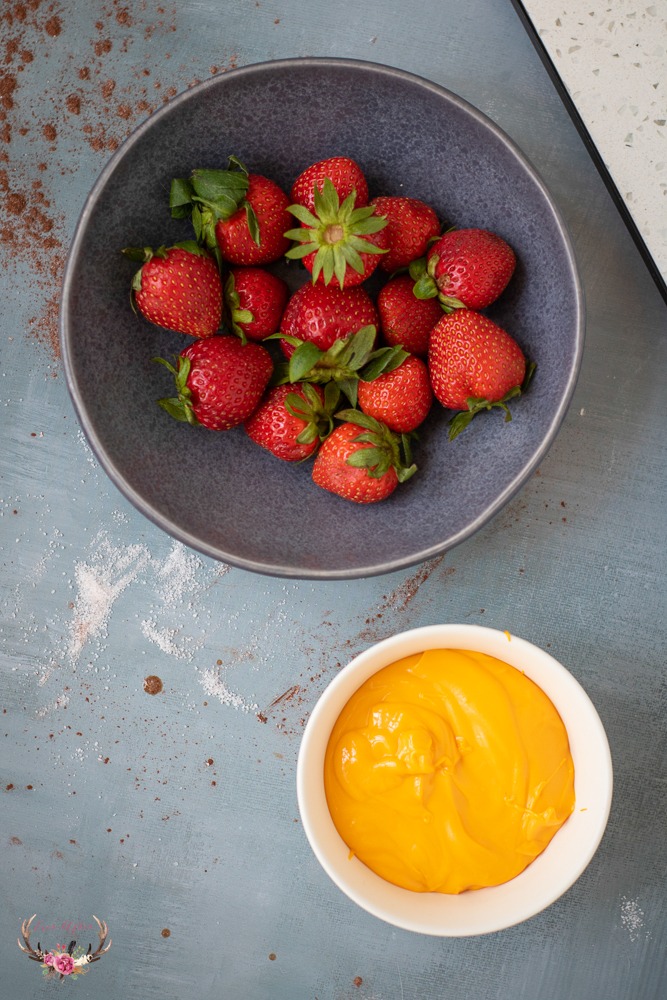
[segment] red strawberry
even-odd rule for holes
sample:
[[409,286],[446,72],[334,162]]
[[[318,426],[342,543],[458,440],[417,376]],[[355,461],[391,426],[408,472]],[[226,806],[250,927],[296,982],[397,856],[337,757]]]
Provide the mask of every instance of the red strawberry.
[[[216,222],[215,232],[222,258],[231,263],[251,266],[264,264],[280,259],[289,247],[289,241],[283,234],[292,222],[288,214],[289,198],[275,182],[263,176],[250,173],[248,177],[249,185],[244,204],[230,218]],[[248,218],[248,205],[252,212]]]
[[245,422],[245,429],[252,440],[282,460],[293,462],[302,461],[314,453],[333,428],[333,411],[338,404],[339,390],[331,383],[325,392],[317,386],[304,383],[300,385],[284,384],[270,389],[258,408]]
[[440,223],[434,209],[422,201],[417,199],[399,196],[380,196],[371,200],[370,204],[375,208],[376,214],[387,219],[386,235],[389,252],[380,259],[379,266],[385,271],[392,272],[400,268],[406,267],[414,260],[426,254],[430,241],[440,233]]
[[222,289],[220,276],[214,260],[193,241],[186,241],[167,248],[162,246],[154,251],[150,248],[125,248],[122,252],[131,259],[144,262],[132,280],[132,301],[147,320],[159,326],[195,337],[211,337],[220,327],[222,308]]
[[261,268],[239,267],[230,269],[225,285],[224,292],[228,318],[233,331],[243,339],[248,338],[254,341],[260,341],[279,330],[288,295],[288,287],[284,281],[272,273]]
[[483,309],[496,300],[506,287],[515,269],[516,259],[513,250],[500,236],[482,229],[466,229],[448,231],[432,246],[427,256],[427,272],[418,283],[416,294],[426,297],[437,295],[446,308],[458,308]]
[[431,333],[428,364],[434,395],[445,408],[464,411],[452,420],[449,437],[453,439],[480,410],[498,406],[506,412],[506,420],[512,419],[506,402],[525,388],[534,366],[528,366],[521,348],[509,334],[485,316],[472,310],[459,309],[442,317]]
[[358,381],[358,404],[363,412],[386,424],[389,429],[399,433],[408,433],[414,430],[426,419],[433,400],[433,396],[428,369],[425,363],[414,355],[409,355],[400,365],[388,373],[380,375],[372,381]]
[[418,299],[413,292],[414,280],[408,275],[401,275],[387,282],[378,294],[377,303],[383,340],[390,345],[401,345],[409,352],[424,358],[427,356],[430,333],[443,314],[442,308],[437,298]]
[[[331,286],[314,285],[307,283],[300,287],[290,298],[284,311],[280,328],[282,333],[314,344],[325,352],[338,339],[343,339],[367,325],[379,326],[379,318],[377,310],[369,294],[362,288],[339,289]],[[296,348],[286,341],[281,341],[282,350],[288,359]]]
[[359,284],[367,278],[378,265],[380,255],[385,252],[386,237],[383,232],[387,225],[386,220],[375,214],[372,206],[356,207],[354,191],[342,203],[330,179],[324,178],[321,191],[315,190],[313,211],[297,203],[289,207],[289,211],[301,224],[300,228],[288,230],[285,235],[296,243],[285,255],[290,259],[300,259],[311,273],[313,282],[322,280],[327,286],[331,283],[341,288]]
[[302,205],[312,211],[315,203],[314,194],[316,188],[321,191],[325,177],[331,181],[341,201],[354,192],[356,207],[362,207],[368,203],[368,186],[362,170],[356,162],[346,157],[333,157],[314,163],[298,176],[291,189],[291,201]]
[[272,373],[273,367],[271,357],[263,346],[253,343],[242,343],[236,336],[224,335],[196,341],[180,353],[176,368],[164,359],[155,358],[175,376],[177,397],[158,400],[159,404],[175,419],[215,430],[227,430],[243,422],[258,406]]
[[416,466],[407,464],[410,458],[403,455],[400,440],[381,423],[357,410],[342,410],[337,415],[345,422],[334,430],[322,445],[313,463],[312,478],[317,485],[346,499],[359,503],[371,503],[385,499],[395,490],[399,483],[408,480],[416,470]]
[[189,179],[177,178],[172,181],[170,193],[171,217],[182,218],[191,215],[196,238],[214,254],[220,265],[223,258],[230,263],[251,266],[264,264],[279,259],[290,245],[283,234],[292,222],[286,211],[290,199],[275,182],[261,175],[249,173],[247,169],[236,157],[229,156],[229,169],[195,169]]

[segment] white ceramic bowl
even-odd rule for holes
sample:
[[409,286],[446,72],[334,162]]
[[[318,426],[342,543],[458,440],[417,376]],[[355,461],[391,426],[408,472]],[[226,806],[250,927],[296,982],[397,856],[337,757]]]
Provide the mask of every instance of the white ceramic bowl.
[[[395,926],[430,935],[458,937],[498,931],[530,918],[555,901],[578,879],[594,855],[604,833],[611,805],[613,778],[610,750],[604,729],[591,700],[573,676],[549,654],[529,642],[502,631],[474,625],[443,624],[419,628],[390,637],[359,654],[333,680],[315,706],[303,736],[297,768],[297,795],[304,829],[316,857],[337,886],[363,909]],[[356,858],[349,859],[349,849],[339,835],[330,816],[324,791],[324,759],[329,736],[338,716],[355,690],[375,672],[403,657],[432,648],[468,649],[490,654],[524,671],[551,698],[567,729],[575,771],[575,806],[572,814],[541,855],[516,878],[500,886],[452,895],[413,892],[396,886],[378,876]]]

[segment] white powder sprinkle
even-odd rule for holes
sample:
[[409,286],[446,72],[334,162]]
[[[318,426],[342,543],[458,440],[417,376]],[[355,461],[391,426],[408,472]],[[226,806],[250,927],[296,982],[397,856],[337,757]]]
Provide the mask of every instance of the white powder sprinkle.
[[117,548],[112,546],[105,532],[101,532],[96,538],[91,561],[87,563],[79,562],[75,567],[75,578],[78,590],[69,631],[69,639],[66,655],[71,664],[75,664],[87,642],[91,639],[106,635],[111,611],[114,603],[131,582],[144,570],[151,556],[144,545],[135,544]]
[[201,559],[193,553],[189,552],[182,543],[177,542],[173,546],[166,559],[157,567],[156,572],[158,584],[158,592],[167,607],[173,607],[183,600],[185,595],[194,591],[197,587],[197,571],[204,567]]
[[[191,661],[195,651],[203,646],[203,639],[196,641],[190,636],[182,636],[180,643],[176,641],[180,634],[180,629],[166,627],[160,628],[155,620],[148,619],[141,622],[142,634],[152,642],[159,647],[161,651],[178,659]],[[187,644],[191,648],[185,648]]]
[[644,915],[643,911],[636,900],[629,899],[624,896],[621,901],[621,923],[628,932],[631,941],[636,941],[639,937],[644,925]]
[[237,693],[230,690],[225,683],[220,675],[220,672],[210,668],[201,671],[199,675],[198,679],[207,695],[217,698],[222,704],[247,713],[251,711],[257,711],[259,707],[255,704],[249,704]]
[[37,718],[43,718],[50,713],[59,709],[68,707],[69,701],[69,696],[64,693],[59,695],[52,704],[42,707],[36,711]]

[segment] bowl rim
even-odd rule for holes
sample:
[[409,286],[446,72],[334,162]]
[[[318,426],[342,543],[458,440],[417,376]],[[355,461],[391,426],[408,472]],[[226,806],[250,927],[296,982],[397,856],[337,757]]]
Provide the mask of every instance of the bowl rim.
[[[606,732],[592,700],[576,678],[546,650],[513,634],[481,625],[446,623],[423,626],[395,634],[365,649],[344,666],[323,692],[311,712],[300,744],[296,778],[297,800],[305,836],[320,865],[338,888],[360,907],[383,921],[406,930],[439,937],[465,937],[497,932],[527,920],[551,905],[577,881],[596,853],[606,830],[613,796],[613,764]],[[356,858],[350,860],[348,849],[332,822],[324,790],[324,758],[331,728],[354,691],[369,677],[396,659],[429,648],[456,648],[487,652],[516,666],[520,662],[525,673],[544,690],[566,722],[579,718],[577,731],[567,729],[575,765],[575,793],[579,804],[539,857],[509,883],[454,896],[431,893],[415,893],[388,884]],[[363,896],[379,885],[391,905]],[[480,913],[474,908],[477,901],[485,902]],[[533,882],[533,893],[521,891]],[[582,726],[586,727],[586,743],[582,742]],[[555,878],[550,875],[548,867],[556,871]]]
[[[366,578],[405,569],[441,554],[460,544],[474,534],[500,511],[527,481],[551,447],[571,402],[579,375],[584,346],[585,324],[584,293],[568,228],[555,201],[537,169],[510,136],[484,113],[454,92],[419,75],[388,65],[367,60],[316,56],[280,59],[254,63],[218,74],[187,89],[158,109],[132,131],[110,158],[98,176],[83,205],[67,255],[61,289],[61,304],[59,314],[59,338],[66,383],[77,418],[94,455],[115,486],[138,511],[173,538],[206,556],[236,567],[269,576],[302,579],[336,580]],[[372,565],[338,568],[286,565],[240,556],[201,540],[160,511],[134,488],[109,455],[89,415],[72,360],[70,301],[74,283],[74,274],[85,231],[96,204],[108,181],[125,155],[155,124],[178,108],[225,81],[296,67],[303,68],[325,67],[360,70],[415,84],[445,99],[468,114],[492,132],[521,165],[541,192],[553,219],[564,248],[574,291],[575,323],[575,349],[564,391],[539,447],[489,506],[472,522],[450,537],[420,550]]]

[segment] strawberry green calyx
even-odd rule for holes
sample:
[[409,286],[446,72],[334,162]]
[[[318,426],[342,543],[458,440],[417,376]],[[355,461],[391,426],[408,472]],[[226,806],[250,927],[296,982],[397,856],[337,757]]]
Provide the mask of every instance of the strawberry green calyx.
[[459,308],[466,308],[465,303],[455,297],[445,295],[439,291],[434,275],[439,258],[435,255],[428,260],[421,258],[413,262],[409,268],[409,273],[414,281],[413,293],[419,299],[438,298],[444,312],[450,313]]
[[247,339],[244,329],[240,324],[249,324],[253,322],[254,316],[251,310],[240,308],[240,299],[236,287],[234,276],[230,271],[225,282],[224,295],[228,310],[229,322],[233,333],[240,338],[243,343],[247,343]]
[[360,434],[353,440],[370,445],[370,447],[357,449],[346,460],[348,464],[356,468],[363,468],[371,478],[380,478],[393,467],[400,483],[405,482],[415,474],[417,467],[411,460],[410,450],[406,435],[397,435],[381,422],[357,409],[343,409],[336,414],[337,419],[360,426]]
[[340,400],[340,390],[334,382],[330,382],[324,388],[324,402],[310,383],[301,383],[300,389],[304,396],[297,393],[289,393],[284,400],[284,406],[290,415],[305,421],[306,425],[296,438],[298,444],[311,444],[314,440],[324,441],[334,428],[334,414]]
[[505,412],[504,422],[509,422],[513,419],[507,403],[512,399],[525,393],[537,367],[535,362],[530,362],[527,366],[523,383],[512,388],[499,400],[493,402],[487,399],[475,397],[467,397],[468,409],[458,412],[449,422],[448,440],[452,441],[464,430],[478,413],[484,410],[490,410],[497,407]]
[[323,351],[311,342],[282,334],[276,334],[275,338],[285,340],[296,347],[287,364],[276,366],[274,384],[309,382],[319,384],[335,382],[353,406],[357,406],[357,380],[372,381],[380,375],[396,369],[409,355],[400,347],[386,347],[375,349],[376,329],[373,325],[363,328],[346,338],[336,340],[327,351]]
[[303,226],[288,231],[283,235],[297,243],[285,255],[290,259],[301,259],[315,253],[312,274],[314,282],[322,272],[324,283],[329,284],[335,275],[342,288],[348,266],[360,274],[364,274],[364,264],[360,253],[380,254],[388,252],[363,237],[380,232],[387,224],[387,220],[376,214],[373,205],[355,208],[356,192],[354,191],[341,203],[337,192],[330,178],[325,178],[321,190],[316,187],[314,191],[314,211],[296,203],[287,209]]
[[197,241],[205,246],[215,257],[220,267],[222,263],[214,228],[218,221],[228,219],[244,205],[247,215],[249,228],[254,242],[259,245],[259,225],[254,211],[245,199],[249,186],[248,169],[235,157],[230,155],[228,169],[195,169],[189,178],[177,178],[172,181],[170,191],[170,209],[173,218],[182,219],[190,215]]
[[201,426],[194,413],[191,391],[187,385],[187,381],[190,371],[191,363],[189,358],[179,355],[177,359],[177,368],[165,359],[158,357],[152,358],[155,362],[163,365],[174,377],[177,396],[159,399],[158,404],[171,416],[178,421],[187,423],[193,426]]

